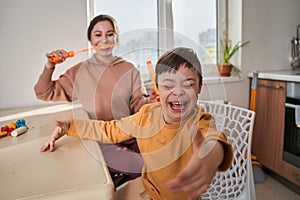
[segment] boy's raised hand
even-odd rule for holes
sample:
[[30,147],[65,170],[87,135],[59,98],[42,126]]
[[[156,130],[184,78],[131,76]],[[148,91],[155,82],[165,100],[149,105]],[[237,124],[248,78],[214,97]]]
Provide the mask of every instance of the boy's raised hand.
[[177,193],[175,192],[189,191],[191,194],[189,198],[190,200],[197,199],[207,190],[217,170],[223,159],[224,154],[224,150],[222,144],[217,141],[212,140],[208,141],[204,141],[204,139],[201,134],[195,134],[197,132],[196,127],[193,131],[195,136],[193,141],[193,145],[194,153],[192,157],[185,168],[172,180],[168,182],[167,186],[172,192]]
[[154,91],[152,91],[150,95],[150,103],[160,102],[158,101],[160,101],[159,94]]
[[57,140],[61,137],[66,134],[70,126],[70,122],[68,121],[59,121],[55,120],[55,123],[56,127],[51,136],[47,141],[40,149],[41,152],[44,152],[48,150],[51,152],[55,150],[54,145],[56,140]]

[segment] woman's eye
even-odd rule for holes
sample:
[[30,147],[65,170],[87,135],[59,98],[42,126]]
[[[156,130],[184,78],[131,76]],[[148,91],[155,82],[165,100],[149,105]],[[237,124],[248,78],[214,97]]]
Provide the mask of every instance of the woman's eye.
[[99,37],[103,36],[101,35],[103,34],[97,34],[94,36]]
[[108,32],[107,37],[112,37],[116,34],[112,33],[109,33]]

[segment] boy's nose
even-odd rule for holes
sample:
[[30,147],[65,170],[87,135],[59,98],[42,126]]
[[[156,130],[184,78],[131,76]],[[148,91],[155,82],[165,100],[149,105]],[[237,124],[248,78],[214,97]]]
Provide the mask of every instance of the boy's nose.
[[178,96],[182,95],[184,92],[182,88],[180,87],[174,87],[172,92],[174,92],[172,93]]

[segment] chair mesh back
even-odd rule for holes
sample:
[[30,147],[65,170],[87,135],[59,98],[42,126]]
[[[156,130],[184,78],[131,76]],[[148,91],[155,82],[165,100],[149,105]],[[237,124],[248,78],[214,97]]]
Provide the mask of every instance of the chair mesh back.
[[216,199],[238,199],[238,197],[242,195],[242,192],[249,191],[248,184],[249,180],[249,175],[248,171],[252,170],[251,163],[251,145],[252,131],[254,122],[255,112],[242,108],[224,104],[218,104],[210,102],[206,102],[200,101],[200,105],[204,108],[205,112],[212,114],[216,121],[216,126],[218,130],[223,132],[227,137],[228,140],[232,145],[234,152],[234,159],[232,165],[230,169],[224,172],[217,172],[211,184],[206,192],[201,196],[202,200],[209,199],[209,200]]

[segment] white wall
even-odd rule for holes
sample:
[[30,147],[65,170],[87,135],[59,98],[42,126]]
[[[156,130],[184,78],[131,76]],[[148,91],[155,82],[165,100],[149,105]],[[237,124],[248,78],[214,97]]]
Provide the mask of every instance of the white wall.
[[[36,99],[34,94],[33,87],[46,62],[45,53],[58,48],[64,48],[67,50],[79,50],[87,47],[86,31],[87,27],[87,17],[86,0],[0,0],[0,54],[1,62],[0,73],[1,77],[0,82],[0,109],[38,105],[45,103]],[[246,0],[242,2],[242,40],[250,40],[251,44],[242,50],[242,64],[243,78],[242,82],[218,84],[209,87],[217,95],[223,96],[234,104],[244,107],[248,107],[249,95],[249,80],[247,76],[253,69],[263,70],[290,69],[289,59],[290,53],[290,42],[292,37],[296,35],[296,27],[300,22],[300,0]],[[60,66],[61,72],[71,65],[77,63],[88,55],[80,54],[74,58],[70,58],[66,63]]]
[[290,43],[293,37],[296,36],[296,29],[298,24],[300,24],[300,0],[244,0],[242,3],[242,41],[249,40],[252,42],[247,47],[242,49],[242,70],[243,82],[225,84],[225,87],[227,99],[240,106],[248,108],[249,100],[249,80],[247,76],[249,72],[251,72],[255,69],[261,71],[285,69],[291,70],[289,60],[291,49]]
[[248,67],[266,70],[277,69],[291,69],[290,67],[289,58],[291,54],[291,41],[294,36],[296,36],[296,29],[300,22],[300,0],[253,0],[249,1],[243,1],[243,37],[251,40],[250,48],[244,50],[243,64]]
[[[32,106],[45,103],[36,99],[33,89],[34,85],[46,62],[45,54],[53,50],[63,48],[67,50],[80,50],[87,47],[86,31],[87,29],[87,17],[86,0],[0,0],[0,57],[1,61],[0,74],[0,109],[16,107]],[[59,66],[60,71],[64,71],[69,66],[74,64],[87,55],[79,55]]]

